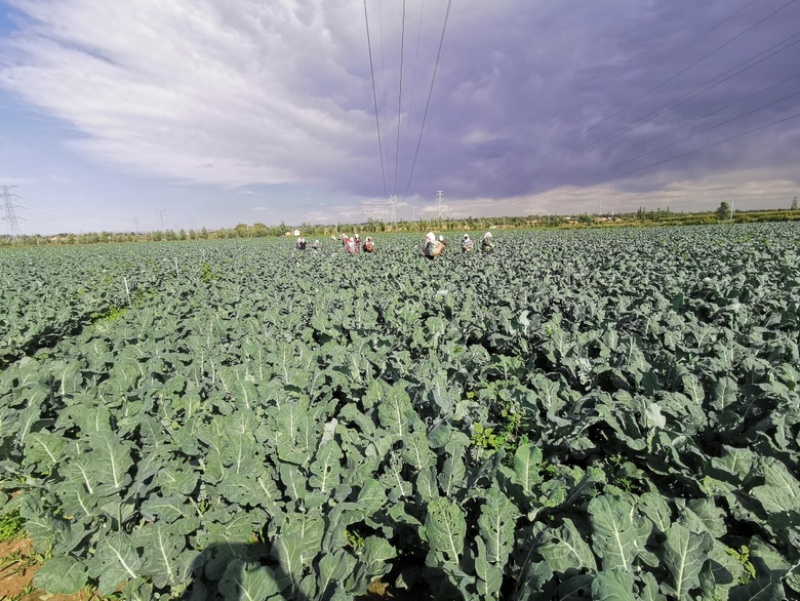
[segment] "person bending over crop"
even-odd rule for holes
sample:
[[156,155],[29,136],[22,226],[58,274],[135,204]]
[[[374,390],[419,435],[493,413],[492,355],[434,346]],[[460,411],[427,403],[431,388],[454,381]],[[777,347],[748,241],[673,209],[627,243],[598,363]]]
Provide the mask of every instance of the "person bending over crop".
[[354,254],[358,252],[358,248],[353,237],[349,237],[345,244],[345,251],[349,254]]
[[484,236],[481,243],[481,249],[483,253],[488,253],[492,252],[494,248],[494,244],[492,240],[492,234],[488,231]]
[[363,248],[364,252],[370,253],[374,252],[374,244],[373,239],[369,236],[368,236],[365,241]]
[[433,258],[442,254],[446,246],[436,239],[434,232],[429,232],[426,236],[425,240],[423,244],[422,253],[425,257],[432,260]]
[[301,237],[297,239],[296,248],[299,250],[306,250],[307,244],[305,238]]
[[461,244],[462,253],[466,253],[472,251],[473,247],[473,241],[470,239],[468,234],[464,234]]

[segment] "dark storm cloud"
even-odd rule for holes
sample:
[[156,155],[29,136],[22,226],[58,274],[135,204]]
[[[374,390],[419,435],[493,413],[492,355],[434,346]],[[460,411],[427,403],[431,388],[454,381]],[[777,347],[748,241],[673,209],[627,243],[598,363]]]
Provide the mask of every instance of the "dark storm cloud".
[[800,119],[746,133],[798,113],[800,81],[791,77],[800,73],[800,47],[794,24],[800,22],[800,6],[777,3],[695,3],[569,2],[554,4],[523,4],[499,17],[455,20],[448,34],[429,123],[414,182],[414,191],[432,190],[446,173],[451,195],[487,197],[540,192],[567,185],[584,186],[636,178],[638,188],[662,185],[663,181],[755,169],[786,174],[800,157]]

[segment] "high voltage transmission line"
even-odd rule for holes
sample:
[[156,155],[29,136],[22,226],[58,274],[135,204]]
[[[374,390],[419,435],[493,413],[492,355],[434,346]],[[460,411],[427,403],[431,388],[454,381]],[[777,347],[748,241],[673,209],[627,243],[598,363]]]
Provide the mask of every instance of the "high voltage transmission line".
[[[689,43],[681,47],[681,49],[666,58],[659,61],[659,66],[652,68],[613,95],[619,96],[637,83],[660,69],[662,65],[668,63],[705,38],[711,33],[754,4],[758,0],[751,0],[747,4],[712,27]],[[628,103],[588,127],[583,133],[584,135],[602,125],[626,109],[649,96],[651,93],[676,77],[677,74],[635,98]],[[578,135],[572,137],[557,147],[543,155],[534,158],[529,165],[516,168],[512,171],[507,173],[507,177],[523,171],[537,162],[550,156],[563,148],[572,141],[577,139]],[[609,83],[606,89],[610,90],[622,76],[622,73]],[[686,26],[682,25],[666,37],[670,39]]]
[[[500,193],[509,193],[530,181],[538,175],[553,173],[556,168],[582,156],[593,150],[601,147],[636,127],[649,122],[657,117],[706,92],[751,68],[799,43],[796,39],[800,34],[795,34],[775,44],[689,91],[677,99],[663,105],[644,116],[576,153],[544,166],[515,181],[505,184]],[[634,102],[638,101],[692,67],[746,33],[795,2],[797,0],[791,0],[733,37],[721,44],[664,82],[652,88]],[[575,136],[554,150],[534,160],[526,166],[517,169],[514,173],[527,169],[537,162],[551,155],[578,137]],[[587,130],[593,129],[610,118],[608,117]],[[634,103],[630,103],[613,114],[617,114]],[[650,141],[650,139],[635,146],[640,146]],[[593,165],[587,165],[578,170],[587,168]],[[788,78],[785,82],[795,78]]]
[[426,103],[419,135],[409,176],[407,185],[404,192],[404,199],[406,198],[409,190],[418,156],[426,122],[438,67],[440,61],[445,35],[451,8],[452,0],[448,0],[448,2],[440,39],[429,91]]
[[[636,168],[627,171],[617,175],[617,177],[622,177],[681,158],[718,145],[768,128],[783,123],[800,118],[800,112],[785,117],[730,136],[728,137],[682,153],[674,156],[670,157]],[[549,197],[549,201],[564,196],[570,191],[566,191]],[[511,205],[523,202],[522,200],[516,200],[509,203]],[[587,176],[580,179],[586,179]]]
[[368,14],[367,9],[367,1],[364,0],[364,10],[366,29],[368,51],[374,104],[376,125],[380,159],[380,163],[383,180],[384,196],[388,196],[388,190],[386,184],[386,179],[380,125],[378,111],[378,106],[375,85],[375,77],[372,53],[372,47],[370,39]]
[[[510,191],[521,184],[531,180],[538,175],[553,173],[555,169],[585,155],[594,150],[602,147],[637,127],[652,121],[657,117],[714,88],[724,82],[754,67],[765,60],[799,43],[800,39],[796,40],[777,50],[766,55],[755,62],[736,71],[739,67],[770,51],[794,38],[800,37],[800,34],[794,34],[768,49],[746,60],[734,67],[684,94],[675,101],[665,104],[616,132],[605,137],[584,149],[554,163],[545,166],[529,174],[525,177],[503,188],[504,191]],[[640,143],[623,151],[624,153],[667,134],[663,133],[656,137]],[[575,172],[589,167],[598,163],[593,163],[563,175],[569,175]],[[784,83],[798,77],[794,76],[779,83]],[[681,126],[685,126],[699,120],[697,119]],[[720,108],[705,116],[719,112]],[[775,84],[765,89],[770,89],[780,84]],[[608,157],[598,162],[602,162],[612,157]],[[738,104],[742,99],[732,104]]]
[[[373,43],[366,0],[364,0],[364,13],[368,50],[373,101],[384,195],[389,198],[389,204],[393,209],[396,205],[398,193],[398,182],[400,178],[401,140],[407,138],[408,134],[410,119],[406,119],[407,124],[404,138],[402,128],[404,64],[405,58],[406,0],[402,1],[402,11],[400,27],[400,64],[397,107],[397,118],[395,148],[395,165],[394,184],[391,196],[387,185],[386,166],[386,157],[384,151],[384,136],[385,128],[381,127],[380,109],[376,89],[377,77],[372,49]],[[403,198],[407,197],[412,180],[421,145],[441,55],[452,3],[452,0],[448,0],[430,85],[423,116]],[[420,11],[420,20],[412,81],[412,99],[418,59],[424,9],[424,2]],[[380,75],[385,84],[385,73],[382,67]],[[381,53],[383,50],[383,39],[381,39]]]

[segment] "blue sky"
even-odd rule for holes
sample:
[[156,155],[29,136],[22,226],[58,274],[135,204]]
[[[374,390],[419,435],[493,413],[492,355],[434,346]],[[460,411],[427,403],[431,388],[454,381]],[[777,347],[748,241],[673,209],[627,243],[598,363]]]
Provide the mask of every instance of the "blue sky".
[[688,210],[714,209],[723,199],[738,208],[788,207],[800,187],[800,1],[709,0],[703,3],[625,0],[544,2],[536,0],[452,1],[439,62],[437,58],[448,0],[368,0],[365,18],[363,0],[247,2],[243,0],[144,0],[134,3],[87,0],[11,0],[0,3],[0,185],[13,185],[22,231],[32,233],[232,227],[237,224],[358,221],[371,217],[389,219],[388,196],[397,194],[399,218],[434,216],[437,190],[443,190],[447,216],[628,211],[643,206]]

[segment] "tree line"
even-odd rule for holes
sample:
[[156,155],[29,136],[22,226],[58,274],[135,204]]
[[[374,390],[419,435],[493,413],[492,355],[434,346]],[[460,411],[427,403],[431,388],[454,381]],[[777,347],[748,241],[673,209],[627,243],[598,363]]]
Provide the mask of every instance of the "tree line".
[[259,222],[249,225],[241,223],[232,228],[206,229],[157,230],[148,232],[122,232],[62,233],[50,236],[35,235],[5,236],[0,238],[0,246],[61,245],[192,240],[261,238],[293,236],[296,229],[306,238],[320,238],[355,232],[366,234],[401,232],[406,233],[422,233],[433,230],[444,233],[451,232],[479,231],[493,229],[613,227],[684,225],[705,225],[723,222],[744,223],[752,222],[800,220],[800,211],[795,197],[789,209],[749,210],[732,210],[730,204],[723,200],[715,211],[690,213],[674,212],[668,208],[651,210],[641,207],[636,212],[565,215],[545,215],[451,218],[391,222],[371,218],[364,222],[350,223],[288,225],[284,223],[270,226]]

